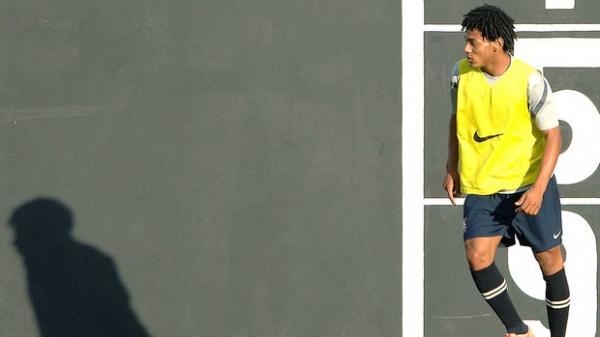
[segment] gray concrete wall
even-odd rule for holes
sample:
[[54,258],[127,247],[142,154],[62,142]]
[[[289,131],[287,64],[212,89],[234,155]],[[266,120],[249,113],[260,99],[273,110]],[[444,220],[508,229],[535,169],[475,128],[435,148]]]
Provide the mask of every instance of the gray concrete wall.
[[[40,1],[22,0],[0,3],[0,182],[0,215],[6,219],[27,201],[44,195],[69,208],[74,216],[73,242],[94,248],[90,259],[114,261],[120,286],[129,293],[132,313],[151,336],[234,336],[401,336],[400,81],[400,2],[383,0],[355,1],[328,0],[293,2],[267,1]],[[56,264],[80,277],[89,267],[73,262],[77,254],[63,252],[62,259],[46,251],[44,263],[26,263],[13,244],[14,235],[8,226],[0,227],[0,336],[36,336],[45,323],[36,322],[34,309],[51,318],[63,309],[76,316],[63,295],[84,289],[86,293],[108,294],[83,281],[66,283]],[[29,219],[47,238],[49,219]],[[62,336],[72,336],[77,328],[66,322]],[[41,238],[26,242],[33,251]],[[90,303],[70,298],[83,307]]]
[[[462,33],[429,31],[423,34],[425,44],[423,64],[425,108],[422,112],[426,138],[408,142],[424,142],[425,201],[423,231],[424,251],[402,251],[402,227],[416,224],[401,222],[402,210],[402,176],[401,6],[409,0],[233,1],[122,1],[23,0],[0,2],[0,182],[0,213],[11,226],[0,226],[0,336],[89,336],[118,328],[129,335],[230,337],[299,336],[421,337],[402,325],[402,310],[413,306],[402,299],[402,259],[424,254],[423,335],[428,337],[479,336],[481,331],[502,336],[502,328],[471,284],[464,260],[461,233],[461,210],[431,201],[445,196],[440,188],[445,157],[448,112],[448,77],[453,63],[462,56]],[[598,3],[590,0],[575,0],[575,9],[547,10],[544,1],[501,1],[489,1],[506,9],[520,23],[597,23]],[[597,238],[599,205],[581,205],[580,198],[598,198],[599,177],[597,171],[581,182],[559,186],[564,197],[578,199],[563,208],[580,216],[591,233],[586,238],[571,234],[571,241]],[[576,89],[600,107],[597,67],[547,67],[544,71],[555,91]],[[529,294],[508,267],[516,264],[507,250],[500,250],[498,260],[524,318],[546,324],[543,302]],[[481,2],[424,0],[424,24],[459,24],[463,14]],[[597,309],[597,263],[587,259],[594,272],[573,274],[578,289],[594,284],[588,295]],[[521,38],[550,38],[595,39],[599,32],[552,32],[522,33]],[[68,212],[73,216],[71,237],[60,236],[56,225]],[[568,257],[590,252],[596,245],[570,245]],[[584,336],[593,337],[598,321],[583,320]],[[566,145],[577,131],[562,122]],[[579,55],[590,50],[572,50]]]

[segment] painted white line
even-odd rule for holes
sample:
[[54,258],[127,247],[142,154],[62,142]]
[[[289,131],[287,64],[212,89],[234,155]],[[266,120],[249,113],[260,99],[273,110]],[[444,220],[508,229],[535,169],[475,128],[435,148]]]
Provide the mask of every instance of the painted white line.
[[561,205],[600,205],[600,198],[561,198]]
[[[515,41],[515,55],[541,71],[545,67],[562,67],[566,68],[571,67],[590,67],[595,68],[600,67],[600,59],[597,57],[589,57],[589,55],[598,55],[600,52],[600,38],[523,38]],[[553,50],[559,45],[561,52],[553,53],[548,53],[549,50]],[[588,57],[582,56],[583,53],[573,53],[574,50],[584,50]]]
[[461,25],[448,25],[428,24],[424,26],[424,31],[429,32],[460,32],[461,30]]
[[[452,205],[452,204],[448,198],[426,198],[423,203],[427,206],[437,206]],[[456,204],[459,205],[464,205],[464,198],[455,198]]]
[[403,176],[402,201],[402,320],[403,337],[424,337],[424,178],[424,0],[402,0],[402,163]]
[[574,9],[575,5],[575,0],[545,0],[545,8],[548,9]]
[[[561,198],[561,205],[600,205],[600,198]],[[446,198],[425,198],[424,205],[429,206],[440,206],[451,205],[451,202]],[[455,199],[457,205],[464,205],[464,198]]]
[[434,316],[431,318],[438,319],[446,319],[451,320],[460,319],[458,320],[469,319],[485,317],[493,317],[493,315],[491,314],[477,314],[479,315],[461,316]]
[[[600,32],[600,24],[516,24],[515,28],[517,32]],[[426,24],[423,29],[427,32],[461,32],[461,25]]]

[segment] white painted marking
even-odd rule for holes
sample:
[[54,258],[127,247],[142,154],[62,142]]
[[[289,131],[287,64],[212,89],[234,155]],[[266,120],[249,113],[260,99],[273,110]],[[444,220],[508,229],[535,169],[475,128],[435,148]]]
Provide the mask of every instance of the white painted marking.
[[[600,163],[600,147],[589,147],[590,142],[593,143],[600,125],[600,117],[594,103],[584,94],[571,90],[561,90],[553,94],[552,99],[558,113],[558,118],[568,123],[573,131],[573,136],[568,149],[560,155],[555,172],[559,184],[570,184],[579,183],[595,173]],[[559,67],[563,68],[578,67],[600,68],[600,60],[596,56],[600,51],[600,38],[537,38],[517,40],[515,44],[515,55],[542,71],[544,67]],[[587,56],[574,52],[585,49]]]
[[[600,198],[561,198],[561,205],[600,205]],[[424,205],[429,206],[448,206],[452,205],[450,201],[446,198],[426,198],[424,201]],[[456,198],[457,205],[464,205],[464,198]]]
[[534,332],[536,337],[551,337],[550,334],[549,330],[539,321],[529,320],[524,320],[525,324]]
[[546,9],[574,9],[575,5],[575,0],[545,0],[545,5]]
[[[427,206],[447,206],[452,205],[449,199],[447,198],[426,198],[423,203]],[[456,204],[459,205],[464,205],[464,198],[455,198]]]
[[[533,38],[531,39],[519,39],[515,41],[515,55],[538,69],[542,69],[546,67],[600,67],[600,58],[596,57],[600,51],[600,39],[596,38]],[[548,50],[555,51],[549,54]],[[584,53],[579,51],[586,51]]]
[[403,253],[402,258],[402,291],[403,313],[402,317],[403,337],[422,337],[424,333],[424,191],[424,38],[424,0],[402,0],[402,7],[402,139],[402,167],[403,173],[402,206],[403,213],[402,226]]
[[558,118],[568,123],[572,131],[572,138],[568,148],[561,154],[555,169],[557,180],[560,184],[573,184],[582,182],[594,174],[597,170],[600,164],[600,147],[589,145],[595,143],[600,129],[600,115],[594,103],[586,96],[579,92],[571,90],[561,90],[552,94],[552,99],[556,107],[558,114]]
[[434,316],[431,318],[440,319],[469,319],[487,317],[493,317],[493,315],[491,314],[477,314],[479,315],[463,316]]
[[[514,29],[518,32],[595,32],[600,31],[600,24],[517,24]],[[428,24],[423,27],[426,32],[461,32],[461,24],[452,25]]]
[[561,205],[600,205],[600,198],[561,198]]
[[49,119],[72,118],[90,117],[104,111],[105,107],[93,106],[64,106],[60,107],[36,108],[1,109],[0,110],[0,124],[8,123],[17,124],[17,122],[37,120],[38,119]]
[[[565,264],[565,269],[569,284],[571,301],[569,323],[567,327],[567,336],[596,336],[597,296],[597,251],[595,234],[587,220],[577,213],[562,210],[563,230],[563,244],[567,252],[567,258]],[[508,264],[511,277],[518,287],[527,295],[541,301],[545,301],[545,290],[546,286],[537,263],[528,247],[516,245],[508,248]],[[550,336],[549,331],[539,322],[532,327],[536,336]]]

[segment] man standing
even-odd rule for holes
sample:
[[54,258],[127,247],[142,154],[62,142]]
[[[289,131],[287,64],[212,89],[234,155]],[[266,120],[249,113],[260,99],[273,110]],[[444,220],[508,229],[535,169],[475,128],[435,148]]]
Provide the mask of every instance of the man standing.
[[521,244],[530,247],[542,271],[546,285],[546,301],[551,337],[565,337],[570,298],[561,249],[562,230],[560,202],[556,181],[553,174],[561,146],[561,137],[558,120],[551,99],[551,89],[544,77],[532,67],[512,56],[516,37],[513,20],[499,8],[487,4],[474,9],[464,16],[462,24],[466,43],[464,49],[466,57],[456,64],[452,78],[451,94],[454,112],[451,117],[447,171],[443,186],[453,204],[460,193],[466,194],[464,206],[464,239],[467,258],[473,279],[479,291],[506,327],[508,337],[534,337],[515,309],[507,291],[507,283],[494,262],[497,247],[501,244],[508,246],[514,244],[516,236]]

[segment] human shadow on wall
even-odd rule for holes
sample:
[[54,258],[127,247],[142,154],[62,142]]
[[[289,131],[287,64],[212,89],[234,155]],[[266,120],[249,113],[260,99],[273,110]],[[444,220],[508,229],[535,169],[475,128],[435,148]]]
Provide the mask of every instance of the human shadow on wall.
[[137,318],[130,305],[127,292],[120,280],[115,266],[111,258],[92,247],[75,241],[71,236],[73,217],[69,208],[55,199],[39,198],[23,204],[14,210],[9,220],[9,225],[14,230],[16,248],[22,256],[26,269],[29,294],[39,328],[41,337],[150,337]]

